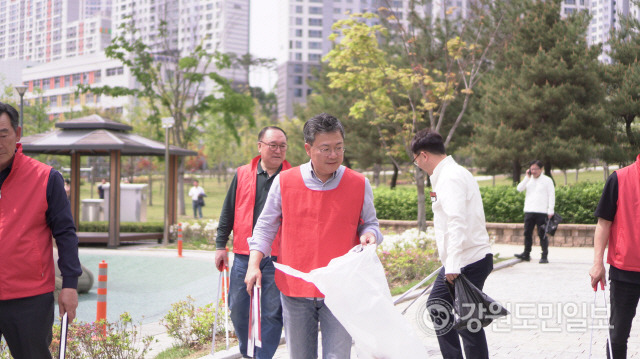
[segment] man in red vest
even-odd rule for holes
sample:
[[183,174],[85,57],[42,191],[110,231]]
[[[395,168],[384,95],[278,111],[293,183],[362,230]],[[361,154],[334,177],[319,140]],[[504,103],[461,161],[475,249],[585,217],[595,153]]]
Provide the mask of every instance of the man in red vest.
[[[611,174],[606,183],[595,214],[598,219],[594,237],[594,263],[589,273],[591,278],[591,285],[596,291],[599,282],[604,288],[606,277],[606,273],[603,261],[604,251],[608,244],[607,264],[610,263],[609,276],[611,285],[610,292],[611,315],[610,320],[610,330],[611,348],[614,358],[626,358],[628,339],[640,296],[640,155],[637,156],[636,162]],[[609,358],[609,349],[606,354]]]
[[[249,164],[239,167],[227,193],[220,217],[216,241],[216,265],[219,270],[228,265],[226,246],[231,231],[233,231],[233,248],[234,258],[230,276],[229,302],[231,313],[231,318],[239,340],[241,354],[247,358],[247,347],[250,301],[244,282],[249,260],[249,247],[247,239],[251,234],[261,212],[274,179],[281,172],[292,167],[286,160],[287,136],[283,130],[273,125],[260,130],[257,144],[260,155],[254,158]],[[262,348],[256,348],[256,358],[272,358],[279,344],[283,325],[279,291],[274,280],[275,269],[273,262],[277,260],[278,250],[276,245],[270,256],[263,259],[259,265],[263,273],[262,279],[261,318]]]
[[[260,265],[262,258],[270,254],[277,232],[281,230],[279,262],[304,272],[327,266],[331,259],[344,255],[357,244],[369,245],[382,242],[382,238],[374,206],[371,186],[364,176],[341,165],[343,161],[345,148],[343,126],[337,118],[324,113],[309,119],[304,126],[305,149],[311,161],[280,174],[275,180],[249,243],[251,251],[245,284],[250,292],[254,285],[260,286],[262,275]],[[318,323],[322,332],[323,358],[350,358],[352,338],[324,303],[324,296],[314,285],[303,280],[276,271],[276,283],[281,292],[285,333],[291,358],[317,358]]]
[[0,102],[0,335],[4,337],[13,357],[17,359],[33,359],[52,358],[48,348],[52,340],[52,327],[54,319],[54,301],[55,277],[52,242],[52,235],[56,241],[59,257],[58,265],[63,278],[61,291],[58,297],[59,315],[67,313],[69,321],[74,320],[78,301],[77,289],[78,278],[82,272],[78,256],[78,241],[68,199],[65,192],[63,177],[58,171],[23,154],[20,139],[19,115],[13,107]]

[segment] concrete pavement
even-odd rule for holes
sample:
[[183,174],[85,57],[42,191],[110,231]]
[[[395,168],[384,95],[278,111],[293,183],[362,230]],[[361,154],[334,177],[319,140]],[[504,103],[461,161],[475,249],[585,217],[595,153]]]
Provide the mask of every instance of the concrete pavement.
[[[506,359],[520,358],[555,359],[590,358],[605,358],[605,350],[607,317],[602,292],[597,291],[597,301],[594,307],[594,292],[590,287],[588,274],[593,258],[593,248],[550,248],[549,264],[538,264],[540,248],[534,246],[531,262],[520,262],[508,268],[493,272],[487,280],[484,290],[488,295],[498,301],[510,311],[511,315],[497,320],[485,329],[491,358]],[[427,348],[431,358],[441,358],[436,337],[430,331],[422,329],[420,323],[424,319],[419,310],[426,304],[426,297],[413,305],[405,315]],[[636,316],[629,341],[628,358],[640,358],[640,319]],[[495,244],[492,250],[505,259],[522,251],[522,246]],[[238,357],[236,347],[226,352],[221,352],[203,358],[211,359]],[[274,358],[279,359],[290,358],[286,346],[281,344]],[[403,310],[409,302],[397,305],[398,310]],[[351,358],[357,358],[354,351]]]
[[[538,264],[540,249],[534,246],[532,262],[520,262],[508,268],[493,272],[487,280],[484,290],[487,294],[504,305],[511,313],[509,317],[499,319],[486,329],[491,358],[532,358],[536,359],[557,358],[567,359],[578,358],[588,358],[591,349],[591,358],[605,358],[604,344],[606,340],[606,314],[601,290],[597,292],[597,304],[594,308],[594,294],[589,285],[588,273],[593,257],[593,248],[571,248],[551,247],[549,256],[550,264]],[[172,303],[190,294],[198,296],[198,302],[213,301],[216,273],[211,252],[185,251],[185,258],[175,259],[175,251],[140,247],[119,249],[119,251],[81,248],[81,254],[88,262],[107,256],[111,263],[109,274],[108,313],[115,314],[127,310],[138,315],[137,308],[150,302],[141,313],[146,313],[142,328],[143,335],[153,335],[158,341],[152,345],[152,352],[146,357],[153,358],[160,352],[174,345],[174,340],[167,335],[165,329],[157,321],[167,312],[166,303],[161,303],[160,299]],[[405,315],[412,324],[433,358],[440,358],[436,337],[419,324],[424,320],[419,310],[425,306],[426,298],[421,298]],[[629,342],[629,358],[640,358],[640,319],[635,318]],[[501,257],[506,258],[522,251],[522,246],[495,244],[492,250]],[[90,293],[88,299],[79,305],[87,311],[80,320],[89,321],[95,319],[95,293]],[[240,356],[236,347],[203,358],[236,358]],[[137,280],[127,287],[117,279],[126,277],[135,272],[143,282]],[[281,345],[276,354],[275,359],[290,358],[285,344]],[[164,288],[157,294],[158,288],[147,288],[146,280],[151,285],[158,282],[158,277]],[[403,310],[409,302],[398,304],[398,310]],[[596,328],[593,333],[593,346],[590,347],[592,325]],[[141,298],[134,297],[140,292]]]

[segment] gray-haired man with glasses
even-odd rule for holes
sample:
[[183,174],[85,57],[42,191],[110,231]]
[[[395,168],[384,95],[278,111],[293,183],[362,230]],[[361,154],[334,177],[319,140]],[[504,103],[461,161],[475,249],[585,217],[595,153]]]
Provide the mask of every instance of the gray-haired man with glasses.
[[[345,148],[343,126],[337,118],[324,113],[309,119],[304,126],[305,149],[311,161],[281,173],[272,186],[263,211],[249,240],[251,252],[245,281],[248,291],[252,291],[254,285],[260,286],[265,273],[259,266],[261,259],[271,253],[277,233],[281,232],[279,262],[305,272],[326,266],[331,259],[344,255],[356,244],[370,245],[382,242],[382,238],[373,202],[373,193],[368,181],[363,175],[342,166]],[[277,285],[281,292],[285,332],[291,358],[317,358],[318,322],[322,331],[323,358],[350,358],[352,338],[324,303],[324,296],[314,285],[277,271],[275,276]]]
[[[232,229],[234,234],[233,246],[234,260],[230,275],[229,301],[231,312],[231,318],[239,340],[240,353],[247,358],[247,347],[250,301],[244,282],[249,260],[249,247],[247,239],[251,234],[265,203],[268,193],[277,175],[292,166],[285,160],[287,147],[287,136],[283,130],[274,126],[267,126],[260,131],[257,145],[260,155],[254,158],[250,164],[239,167],[226,196],[219,222],[216,241],[216,266],[220,270],[229,264],[225,248]],[[256,349],[256,358],[272,358],[279,344],[282,331],[282,311],[280,303],[280,293],[275,284],[274,277],[275,269],[273,262],[277,260],[278,250],[276,246],[270,256],[266,256],[259,264],[263,272],[262,283],[261,311],[262,347]]]

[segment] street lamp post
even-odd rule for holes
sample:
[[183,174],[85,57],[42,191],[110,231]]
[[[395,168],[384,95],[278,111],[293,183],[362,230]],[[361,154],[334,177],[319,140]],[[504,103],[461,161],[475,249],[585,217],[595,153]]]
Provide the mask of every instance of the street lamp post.
[[163,244],[166,245],[169,243],[169,195],[170,197],[169,190],[169,129],[173,127],[175,121],[173,117],[169,117],[165,118],[162,118],[162,126],[165,130],[165,200],[164,223]]
[[25,133],[23,125],[23,97],[28,87],[23,85],[18,85],[14,87],[18,93],[20,97],[20,120],[19,125],[22,129],[21,136],[25,136]]

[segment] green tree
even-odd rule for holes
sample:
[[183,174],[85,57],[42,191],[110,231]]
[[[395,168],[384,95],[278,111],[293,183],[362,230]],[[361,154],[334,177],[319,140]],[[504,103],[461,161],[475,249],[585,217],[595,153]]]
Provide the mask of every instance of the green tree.
[[[190,54],[182,56],[167,44],[162,53],[152,53],[147,45],[136,34],[136,30],[133,24],[123,24],[123,35],[117,36],[105,50],[107,57],[118,60],[128,68],[138,85],[134,88],[122,87],[79,85],[79,91],[114,96],[133,96],[146,101],[152,110],[147,120],[159,127],[161,116],[172,116],[176,122],[170,132],[173,144],[188,149],[196,137],[201,136],[202,126],[212,119],[221,121],[222,127],[239,141],[236,126],[243,121],[253,123],[253,101],[251,97],[237,92],[232,88],[231,83],[217,72],[231,65],[228,56],[217,52],[209,53],[201,46],[197,46]],[[184,158],[180,158],[178,173],[178,202],[180,214],[185,214],[184,193]],[[159,26],[159,38],[166,38],[167,32],[166,22]],[[205,93],[205,87],[210,83],[214,89],[212,93]]]
[[560,18],[560,1],[555,1],[531,2],[527,10],[513,29],[513,36],[505,47],[504,55],[495,64],[495,68],[487,77],[481,86],[483,93],[480,108],[479,120],[476,125],[472,145],[478,164],[492,172],[510,166],[514,184],[519,182],[522,165],[534,158],[542,160],[545,166],[545,173],[550,176],[552,168],[575,168],[592,156],[594,147],[607,138],[602,126],[605,116],[602,106],[604,91],[599,75],[600,64],[597,58],[601,50],[600,46],[587,47],[586,34],[589,18],[586,13],[580,12],[564,19]]
[[[502,20],[486,21],[482,15],[486,7],[480,6],[475,14],[469,14],[469,21],[461,21],[454,9],[449,9],[438,19],[423,18],[413,10],[410,15],[410,27],[405,28],[399,20],[391,27],[375,23],[376,14],[356,14],[348,19],[337,22],[333,28],[341,33],[341,38],[334,48],[326,57],[333,71],[328,74],[332,87],[342,88],[359,95],[359,99],[350,108],[350,115],[356,118],[362,118],[367,114],[372,116],[371,125],[376,126],[385,150],[393,158],[402,155],[408,159],[411,155],[410,142],[416,132],[425,126],[442,133],[446,128],[445,147],[449,144],[462,120],[476,85],[486,68],[485,63]],[[418,195],[418,221],[420,229],[426,226],[425,217],[424,174],[417,168],[415,175]],[[465,100],[451,123],[446,124],[448,107],[459,95]],[[393,11],[383,8],[379,11],[389,24],[397,19]],[[402,51],[386,52],[380,42],[397,45]],[[336,42],[339,36],[334,33],[330,38]]]
[[347,150],[345,154],[345,166],[365,169],[374,167],[374,178],[379,178],[380,167],[387,157],[380,143],[380,136],[375,126],[371,126],[372,113],[367,113],[359,117],[350,116],[349,109],[358,99],[357,95],[342,88],[332,87],[328,75],[330,68],[324,63],[314,74],[315,80],[308,82],[313,92],[308,98],[305,106],[296,106],[295,113],[297,117],[305,120],[324,112],[329,113],[340,119],[345,128],[347,139]]
[[[54,121],[50,120],[49,114],[47,112],[50,106],[49,100],[44,100],[42,94],[44,92],[40,89],[34,89],[33,94],[38,97],[32,100],[24,100],[24,104],[23,135],[33,135],[43,133],[51,130],[54,126]],[[16,109],[19,109],[20,103],[18,99]]]
[[262,113],[269,118],[273,122],[277,122],[277,98],[275,93],[273,92],[266,93],[261,87],[251,87],[250,90],[253,98],[257,99],[261,109]]
[[612,145],[604,148],[603,159],[611,162],[626,163],[634,160],[636,155],[640,152],[640,126],[637,120],[640,115],[640,65],[638,61],[640,57],[640,21],[631,17],[622,17],[620,21],[620,28],[612,32],[608,43],[612,51],[608,52],[613,64],[604,67],[604,78],[607,89],[607,95],[606,108],[612,119],[611,128],[616,133],[614,139],[620,139],[627,137],[625,142],[611,141]]
[[[38,89],[34,89],[33,94],[37,97],[33,99],[24,99],[24,105],[23,110],[24,114],[22,136],[38,134],[45,132],[53,128],[54,122],[49,120],[49,116],[46,111],[49,107],[49,101],[44,99],[42,96],[42,90]],[[19,113],[20,109],[20,99],[13,85],[7,85],[1,77],[0,79],[0,85],[2,85],[2,91],[0,94],[0,102],[7,103],[14,107]]]

